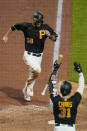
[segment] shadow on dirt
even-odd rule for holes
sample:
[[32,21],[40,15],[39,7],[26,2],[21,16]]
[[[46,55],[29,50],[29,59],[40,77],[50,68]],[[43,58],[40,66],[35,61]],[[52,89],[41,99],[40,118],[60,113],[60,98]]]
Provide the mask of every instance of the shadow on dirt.
[[44,106],[48,106],[48,102],[44,100],[40,100],[39,97],[37,100],[37,96],[33,96],[35,97],[31,98],[31,102],[28,102],[24,100],[24,97],[21,89],[14,88],[10,87],[2,86],[4,87],[0,87],[0,97],[3,97],[0,99],[0,103],[4,104],[15,105],[21,106],[22,105],[31,105]]
[[[19,103],[22,105],[26,105],[28,104],[24,101],[23,97],[22,90],[14,88],[8,87],[0,87],[0,92],[4,93],[5,95],[12,99],[16,100],[18,104]],[[5,100],[6,102],[8,98],[5,98]],[[16,101],[13,101],[13,105],[15,102]]]

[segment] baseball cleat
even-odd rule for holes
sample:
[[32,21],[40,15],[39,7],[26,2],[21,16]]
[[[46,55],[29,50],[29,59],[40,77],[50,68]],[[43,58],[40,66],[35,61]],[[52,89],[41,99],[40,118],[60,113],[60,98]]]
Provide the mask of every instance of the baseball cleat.
[[25,97],[26,96],[33,96],[34,95],[33,90],[32,88],[25,86],[22,90],[22,91]]
[[27,83],[25,83],[25,85],[23,89],[22,88],[22,92],[25,96],[27,93]]
[[28,101],[29,103],[31,100],[30,96],[24,96],[24,100]]
[[32,96],[34,95],[33,91],[34,90],[29,87],[27,87],[27,95]]
[[25,87],[22,89],[22,92],[26,97],[27,93],[27,87]]
[[22,91],[24,95],[24,100],[29,101],[31,101],[31,99],[29,95],[27,95],[27,87],[24,87],[22,90]]

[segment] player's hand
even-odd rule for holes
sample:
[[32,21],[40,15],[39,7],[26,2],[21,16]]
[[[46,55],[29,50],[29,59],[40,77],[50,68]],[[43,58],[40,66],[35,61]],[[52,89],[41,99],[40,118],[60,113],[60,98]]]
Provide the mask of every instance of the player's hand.
[[82,67],[81,69],[80,63],[74,62],[74,69],[76,72],[81,73],[82,71]]
[[8,39],[9,38],[5,35],[4,37],[3,35],[2,41],[5,43],[7,43]]
[[48,82],[49,85],[49,83],[56,84],[56,75],[59,68],[61,64],[62,63],[58,64],[58,60],[55,60],[54,64],[53,65],[53,72],[52,72]]
[[50,37],[50,32],[47,30],[45,30],[45,34],[49,37]]
[[49,38],[50,39],[53,41],[57,41],[56,40],[58,36],[57,34],[53,35],[50,35]]
[[62,63],[59,63],[58,65],[58,60],[55,60],[53,67],[54,70],[58,70],[58,69]]

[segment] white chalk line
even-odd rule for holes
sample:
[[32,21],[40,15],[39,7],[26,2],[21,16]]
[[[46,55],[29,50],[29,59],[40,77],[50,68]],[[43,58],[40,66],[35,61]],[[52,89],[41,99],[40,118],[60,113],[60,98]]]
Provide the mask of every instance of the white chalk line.
[[[12,114],[10,113],[18,112],[16,113],[21,112],[22,113],[24,111],[28,111],[23,109],[31,109],[29,114],[36,113],[42,111],[50,111],[49,106],[42,106],[32,105],[18,106],[12,105],[6,108],[4,108],[0,110],[0,114],[6,113],[5,114],[5,115],[9,113]],[[12,125],[10,126],[15,125],[28,124],[29,122],[27,119],[23,121],[22,120],[20,121],[10,121],[6,122],[6,119],[4,123],[4,121],[0,121],[0,125],[2,126],[7,125]],[[36,120],[36,119],[32,121],[34,122],[38,122],[44,120],[44,121],[48,121],[48,116],[46,119],[45,117],[43,118],[44,117],[40,118]]]
[[10,109],[19,110],[20,110],[24,108],[24,109],[28,109],[26,108],[30,109],[43,110],[51,110],[49,104],[48,106],[44,106],[32,105],[25,105],[21,106],[13,105],[9,105],[9,107],[3,108],[0,110],[0,112],[12,110]]
[[62,26],[62,12],[63,0],[58,0],[58,6],[57,13],[56,26],[56,33],[59,35],[55,43],[54,44],[54,49],[53,60],[53,64],[55,60],[58,59],[59,52],[60,44],[61,28]]
[[[58,0],[58,7],[57,5],[58,9],[57,7],[57,13],[56,26],[56,32],[58,35],[58,37],[55,43],[54,44],[54,49],[53,60],[53,64],[57,58],[58,59],[59,52],[60,44],[61,28],[62,26],[62,12],[63,0]],[[49,101],[50,104],[51,109],[52,107],[52,102],[50,99],[50,103]]]

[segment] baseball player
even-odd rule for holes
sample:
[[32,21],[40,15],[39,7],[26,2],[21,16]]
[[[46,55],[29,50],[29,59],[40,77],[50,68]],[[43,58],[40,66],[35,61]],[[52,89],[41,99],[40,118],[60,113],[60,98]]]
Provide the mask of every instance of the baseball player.
[[38,76],[41,71],[41,63],[43,54],[44,46],[45,41],[48,36],[52,41],[56,41],[56,40],[58,36],[52,28],[46,24],[44,24],[44,16],[42,12],[41,12],[38,11],[33,14],[33,22],[31,23],[26,22],[18,23],[14,24],[16,25],[11,26],[11,27],[5,35],[4,34],[3,41],[6,43],[8,40],[8,36],[14,31],[19,30],[17,31],[22,31],[24,33],[25,43],[25,49],[23,59],[25,63],[25,64],[29,66],[29,76],[25,84],[25,87],[23,89],[24,98],[26,101],[30,101],[32,99],[29,97],[33,96],[34,92],[33,94],[33,89],[35,82],[35,81],[38,77]]
[[53,77],[54,76],[56,76],[57,72],[57,71],[59,68],[61,64],[62,63],[58,64],[57,65],[57,61],[55,61],[54,66],[54,68],[49,80],[49,87],[50,97],[53,103],[53,111],[54,115],[55,123],[54,131],[75,131],[75,123],[76,119],[77,111],[78,106],[82,98],[84,87],[84,78],[80,64],[76,63],[75,61],[74,66],[75,71],[79,73],[79,81],[78,85],[79,84],[75,94],[72,96],[70,96],[70,95],[72,88],[72,84],[68,81],[63,81],[61,85],[60,84],[60,89],[61,95],[59,95],[59,94],[55,96],[54,91],[55,87],[54,89],[53,80],[54,82]]

